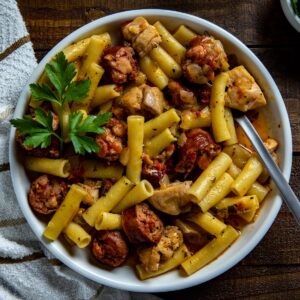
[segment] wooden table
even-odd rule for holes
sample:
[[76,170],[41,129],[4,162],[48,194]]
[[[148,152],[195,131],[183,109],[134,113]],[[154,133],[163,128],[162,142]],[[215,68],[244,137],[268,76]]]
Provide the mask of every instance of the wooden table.
[[[157,0],[135,0],[101,1],[91,0],[73,1],[51,0],[19,0],[19,6],[24,17],[38,60],[42,58],[53,46],[67,35],[79,27],[102,16],[131,9],[146,8],[158,8],[171,9],[193,14],[213,22],[219,25],[233,34],[246,44],[262,61],[267,67],[277,84],[283,97],[289,113],[293,136],[293,166],[291,178],[291,185],[300,197],[300,75],[300,35],[289,25],[282,12],[279,1],[273,0],[238,1],[230,0],[204,0],[200,1],[184,0],[161,1]],[[300,299],[300,231],[284,204],[278,217],[268,233],[256,249],[237,265],[224,274],[207,283],[185,290],[174,292],[159,294],[164,299],[266,299]]]

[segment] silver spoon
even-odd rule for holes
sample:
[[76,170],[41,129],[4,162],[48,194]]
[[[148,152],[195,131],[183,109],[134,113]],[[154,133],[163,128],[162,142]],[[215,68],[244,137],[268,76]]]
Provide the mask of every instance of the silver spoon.
[[250,140],[253,146],[257,152],[269,173],[270,176],[273,180],[288,207],[293,214],[299,226],[300,224],[300,203],[297,197],[284,177],[279,168],[272,158],[269,152],[253,126],[247,117],[238,113],[236,115],[234,112],[234,118],[237,122],[242,128]]

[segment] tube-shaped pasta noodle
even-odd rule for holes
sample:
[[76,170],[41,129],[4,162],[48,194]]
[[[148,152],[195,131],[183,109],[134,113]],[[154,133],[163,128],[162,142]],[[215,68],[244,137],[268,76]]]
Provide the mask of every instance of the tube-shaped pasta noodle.
[[89,178],[100,178],[98,179],[113,178],[118,179],[122,177],[123,169],[123,167],[119,165],[106,165],[99,161],[90,159],[86,159],[82,161],[81,160],[80,166],[82,169],[82,177]]
[[254,195],[249,195],[251,196],[235,197],[231,197],[225,198],[216,205],[216,209],[219,210],[225,209],[232,206],[235,206],[236,210],[241,212],[256,211],[259,207],[259,203],[258,198]]
[[169,80],[167,76],[157,64],[157,63],[152,60],[149,56],[145,56],[141,58],[140,57],[139,64],[141,69],[143,73],[145,73],[149,81],[156,86],[161,90],[163,90],[168,84]]
[[186,51],[185,47],[180,44],[171,34],[158,20],[157,22],[152,25],[156,28],[160,35],[162,39],[162,41],[160,45],[174,58],[176,62],[180,64],[183,59],[185,55]]
[[199,212],[199,213],[187,216],[187,220],[191,221],[199,226],[209,233],[216,236],[220,235],[226,228],[226,224],[225,224],[216,217],[210,213],[208,212],[203,213]]
[[194,112],[196,111],[191,111],[187,110],[182,112],[181,118],[181,122],[180,127],[185,130],[187,130],[202,127],[207,127],[211,126],[211,115],[210,108],[207,106],[200,111]]
[[215,259],[231,245],[239,236],[239,232],[235,230],[232,226],[227,226],[223,233],[218,236],[212,240],[196,253],[183,262],[181,266],[186,273],[190,275],[197,271],[210,262]]
[[95,225],[96,230],[118,230],[122,229],[122,218],[120,214],[117,214],[105,212],[101,212],[96,218]]
[[88,69],[90,68],[91,64],[95,63],[98,64],[105,48],[109,46],[111,43],[110,35],[108,33],[104,33],[100,35],[94,35],[92,36],[84,54],[85,54],[85,58],[84,58],[82,66],[78,75],[78,79],[83,79],[88,77]]
[[111,110],[113,102],[112,101],[108,101],[110,102],[107,102],[101,105],[99,110],[98,115],[102,115],[103,113],[108,112]]
[[117,91],[117,85],[113,84],[106,84],[108,85],[103,85],[96,88],[93,99],[91,101],[91,108],[93,108],[103,104],[119,96],[120,96],[120,92]]
[[230,134],[230,139],[224,141],[224,145],[227,146],[235,144],[239,143],[238,142],[236,131],[233,118],[232,113],[230,108],[225,108],[224,113],[226,123],[228,130]]
[[171,270],[179,266],[186,258],[190,256],[190,254],[186,246],[184,244],[177,250],[176,250],[173,256],[165,262],[160,265],[158,270],[154,272],[149,272],[144,269],[142,265],[140,265],[140,264],[136,266],[138,274],[141,280],[143,280],[158,276]]
[[117,205],[115,208],[113,208],[112,212],[116,213],[120,213],[124,210],[139,203],[152,196],[154,192],[154,190],[151,184],[151,183],[146,180],[143,180],[139,183],[130,191],[126,195]]
[[49,174],[64,178],[68,177],[70,174],[70,170],[71,168],[69,160],[65,159],[57,159],[45,158],[31,157],[27,156],[25,159],[25,163],[24,164],[26,169],[37,172]]
[[180,65],[161,47],[159,46],[155,48],[149,53],[149,55],[158,65],[169,78],[176,79],[182,76],[182,70]]
[[222,150],[231,157],[234,164],[240,168],[243,168],[248,160],[250,158],[251,154],[250,150],[238,144],[235,145],[227,146]]
[[[270,190],[270,187],[268,186],[264,186],[257,182],[254,182],[251,186],[249,190],[247,191],[246,195],[256,195],[260,203],[261,202],[262,202],[265,197],[266,197]],[[237,167],[233,162],[228,169],[227,171],[234,179],[238,177],[238,176],[241,172],[241,169]]]
[[126,168],[126,175],[130,181],[136,184],[140,182],[142,166],[143,141],[144,135],[144,117],[131,115],[127,119],[128,131],[127,129],[128,134],[128,138],[129,158]]
[[145,141],[160,133],[167,128],[174,124],[175,124],[179,123],[180,119],[174,108],[171,109],[163,113],[157,117],[148,121],[144,124],[144,139]]
[[260,203],[262,202],[269,192],[270,191],[270,187],[268,186],[264,186],[257,182],[254,182],[250,188],[247,192],[246,195],[256,195]]
[[228,168],[232,162],[231,158],[226,154],[222,152],[209,164],[209,165],[201,174],[193,184],[188,191],[188,193],[194,195],[196,198],[195,202],[198,202],[202,200],[214,183],[217,180],[223,175]]
[[43,234],[47,238],[51,240],[56,240],[62,231],[71,221],[76,214],[80,206],[80,204],[83,198],[86,197],[87,192],[79,186],[75,184],[73,184],[67,194],[65,198],[49,222]]
[[175,225],[179,227],[179,228],[182,232],[185,240],[186,240],[190,243],[199,246],[206,244],[208,242],[207,235],[204,231],[202,232],[200,232],[199,228],[195,229],[195,228],[185,221],[185,222],[179,219],[175,219],[174,224],[175,222]]
[[191,40],[197,36],[198,35],[184,25],[180,25],[179,27],[173,35],[174,38],[180,43],[185,46],[188,46]]
[[259,207],[259,201],[257,196],[255,195],[250,195],[248,196],[227,198],[225,198],[221,201],[220,201],[216,207],[217,210],[226,209],[229,207],[234,207],[236,211],[236,214],[240,216],[242,218],[249,223],[250,222],[252,221],[255,215],[257,210]]
[[224,72],[218,75],[217,75],[213,82],[211,93],[210,105],[212,122],[212,128],[214,137],[217,142],[222,142],[230,139],[231,138],[229,130],[228,130],[224,112],[225,102],[224,98],[225,94],[225,90],[226,86],[229,76],[228,74]]
[[104,69],[99,65],[95,63],[92,63],[88,68],[86,72],[86,78],[90,79],[91,80],[91,84],[88,93],[87,97],[85,99],[78,101],[74,101],[72,105],[72,110],[86,109],[87,111],[90,109],[90,105],[91,101],[94,96],[95,91],[104,73]]
[[80,248],[84,248],[88,246],[89,245],[91,241],[91,237],[79,224],[72,222],[71,222],[64,228],[63,232],[66,236]]
[[87,38],[70,45],[63,49],[63,51],[68,62],[72,62],[82,57],[86,50],[90,42],[90,38]]
[[173,142],[177,140],[176,139],[172,134],[169,128],[167,128],[162,132],[146,142],[144,150],[144,152],[150,156],[150,157],[154,157],[158,155],[160,153],[169,145]]
[[129,158],[129,149],[130,148],[127,147],[123,148],[123,149],[120,155],[119,160],[122,165],[125,166],[128,164]]
[[91,206],[83,213],[83,217],[86,222],[91,226],[93,227],[95,225],[96,217],[102,212],[110,212],[118,203],[129,191],[132,188],[133,184],[128,178],[124,177],[122,177],[114,184],[106,194],[106,195],[100,198],[96,203]]
[[210,208],[214,206],[220,201],[230,192],[232,183],[234,182],[234,180],[229,174],[225,172],[214,184],[203,199],[199,202],[199,205],[202,211],[203,212],[207,212]]
[[254,183],[261,173],[263,169],[263,167],[261,163],[255,156],[251,156],[244,167],[241,172],[235,180],[231,187],[231,190],[237,195],[241,196],[245,195],[252,185]]

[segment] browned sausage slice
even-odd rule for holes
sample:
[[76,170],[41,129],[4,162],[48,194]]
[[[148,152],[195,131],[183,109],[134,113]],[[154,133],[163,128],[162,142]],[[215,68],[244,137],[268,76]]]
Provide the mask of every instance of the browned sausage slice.
[[157,244],[162,236],[163,228],[163,224],[159,217],[152,211],[146,203],[142,203],[127,209],[123,211],[122,216],[122,223],[123,229],[129,240],[129,241],[133,243],[148,242]]
[[63,179],[47,175],[42,175],[32,182],[29,193],[29,202],[32,208],[37,212],[43,214],[49,214],[55,211],[59,207],[63,200],[68,190],[68,187],[66,183]]
[[103,230],[98,232],[93,241],[92,252],[96,259],[102,263],[111,267],[116,267],[122,264],[125,260],[128,254],[128,247],[123,234],[119,231],[116,230],[114,231]]

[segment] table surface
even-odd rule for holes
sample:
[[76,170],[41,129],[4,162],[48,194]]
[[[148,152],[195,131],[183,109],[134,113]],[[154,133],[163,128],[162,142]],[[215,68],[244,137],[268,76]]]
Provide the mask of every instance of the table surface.
[[[244,42],[261,60],[269,70],[278,86],[283,97],[289,114],[293,136],[293,165],[290,184],[300,197],[300,74],[300,35],[289,25],[282,12],[279,1],[273,0],[244,0],[240,1],[228,0],[204,0],[200,1],[184,0],[161,1],[157,0],[130,0],[108,1],[85,0],[79,1],[45,0],[19,0],[19,5],[27,26],[38,61],[59,41],[79,27],[97,18],[120,11],[142,8],[160,8],[176,10],[192,14],[211,21],[227,30]],[[191,300],[198,299],[300,299],[300,230],[284,204],[275,222],[261,243],[243,260],[229,271],[215,279],[201,285],[185,290],[174,292],[158,294],[163,299],[183,299],[187,297]],[[30,259],[39,259],[42,254],[35,257]]]

